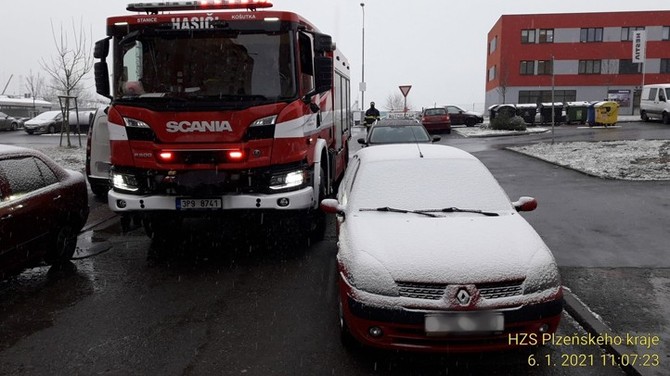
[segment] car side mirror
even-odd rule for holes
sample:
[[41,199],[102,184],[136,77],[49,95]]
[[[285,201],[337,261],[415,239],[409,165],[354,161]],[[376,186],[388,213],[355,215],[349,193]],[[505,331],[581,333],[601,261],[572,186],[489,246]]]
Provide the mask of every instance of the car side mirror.
[[515,208],[518,212],[527,211],[532,211],[536,209],[537,207],[537,201],[535,198],[526,196],[522,196],[516,201],[512,203]]
[[331,199],[326,199],[322,200],[320,204],[320,208],[324,213],[331,214],[336,214],[343,215],[344,213],[344,209],[345,209],[343,205],[340,205],[338,200],[330,198]]
[[366,143],[364,138],[360,138],[356,140],[358,141],[357,142],[362,145],[365,145]]
[[441,136],[433,135],[432,137],[432,141],[433,143],[438,142],[441,140]]

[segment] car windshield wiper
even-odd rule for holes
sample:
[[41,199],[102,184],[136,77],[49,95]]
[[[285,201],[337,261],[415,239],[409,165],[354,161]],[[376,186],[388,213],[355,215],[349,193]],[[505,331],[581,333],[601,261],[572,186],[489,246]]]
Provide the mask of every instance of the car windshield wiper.
[[360,208],[359,211],[375,211],[386,212],[407,213],[411,213],[423,215],[431,217],[439,217],[439,216],[426,211],[420,210],[411,210],[403,209],[388,207],[380,207],[376,208]]
[[419,210],[427,213],[439,212],[446,213],[453,213],[457,212],[462,213],[472,213],[481,214],[487,216],[499,216],[499,214],[494,212],[488,212],[480,210],[472,209],[465,209],[454,207],[446,207],[448,208],[437,209],[433,209]]

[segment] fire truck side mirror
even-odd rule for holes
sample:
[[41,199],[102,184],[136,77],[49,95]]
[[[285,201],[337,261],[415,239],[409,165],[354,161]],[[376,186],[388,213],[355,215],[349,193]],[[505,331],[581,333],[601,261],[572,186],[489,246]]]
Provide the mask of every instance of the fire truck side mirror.
[[332,37],[328,35],[316,33],[314,36],[314,48],[316,52],[331,52],[335,50],[335,47],[332,41]]
[[314,58],[315,64],[315,87],[317,93],[322,93],[328,91],[332,88],[333,84],[333,62],[332,58],[324,56],[318,56]]
[[99,59],[104,59],[108,56],[109,52],[109,38],[105,38],[107,39],[100,40],[95,43],[94,52],[94,58]]
[[111,99],[110,92],[109,75],[107,63],[103,61],[104,62],[96,62],[94,65],[94,74],[96,86],[96,92],[101,95]]

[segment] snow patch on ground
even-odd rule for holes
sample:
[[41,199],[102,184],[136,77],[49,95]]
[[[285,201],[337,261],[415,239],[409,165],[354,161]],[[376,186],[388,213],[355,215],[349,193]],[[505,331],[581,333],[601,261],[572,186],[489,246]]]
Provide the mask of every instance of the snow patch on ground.
[[670,180],[670,140],[626,140],[624,141],[575,142],[544,143],[515,147],[508,147],[507,149],[537,158],[552,163],[606,179],[613,179],[641,181]]

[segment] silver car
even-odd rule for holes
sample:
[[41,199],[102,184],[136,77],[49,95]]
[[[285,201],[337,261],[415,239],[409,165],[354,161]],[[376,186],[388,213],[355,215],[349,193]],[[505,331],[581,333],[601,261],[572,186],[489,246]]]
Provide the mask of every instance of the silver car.
[[13,131],[19,128],[19,120],[3,112],[0,112],[0,130],[9,130]]

